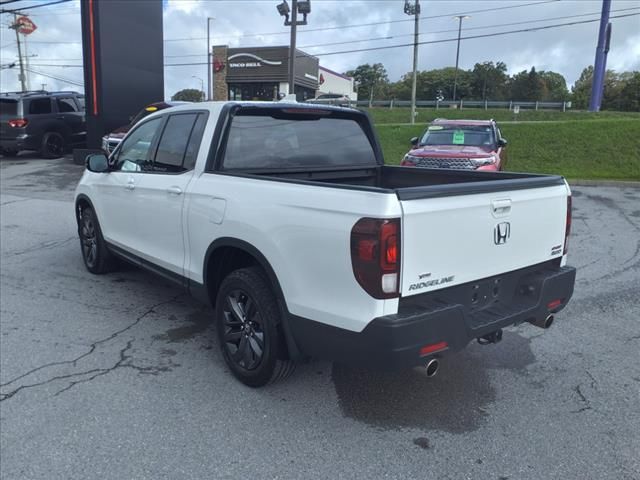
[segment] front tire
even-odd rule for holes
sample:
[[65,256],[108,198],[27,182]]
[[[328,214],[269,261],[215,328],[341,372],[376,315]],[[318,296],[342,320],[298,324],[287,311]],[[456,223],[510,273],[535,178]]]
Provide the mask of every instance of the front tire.
[[47,159],[51,159],[58,158],[63,156],[65,151],[65,144],[64,137],[60,133],[56,132],[48,132],[43,135],[41,152],[43,157]]
[[2,149],[0,152],[3,156],[10,158],[14,158],[18,156],[19,151],[15,149]]
[[91,207],[86,207],[81,210],[78,222],[80,241],[82,254],[85,266],[91,273],[98,274],[102,274],[114,270],[115,264],[115,260],[107,248],[95,213]]
[[218,292],[215,310],[215,320],[220,344],[225,362],[235,377],[243,383],[252,387],[259,387],[287,377],[294,371],[296,365],[287,358],[285,343],[279,327],[281,313],[276,297],[260,268],[252,267],[237,270],[229,274],[222,283]]

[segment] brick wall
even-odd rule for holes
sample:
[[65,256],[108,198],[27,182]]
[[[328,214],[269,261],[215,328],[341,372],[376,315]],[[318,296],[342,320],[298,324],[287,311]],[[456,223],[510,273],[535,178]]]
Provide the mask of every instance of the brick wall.
[[224,68],[220,71],[216,72],[214,70],[213,89],[213,101],[226,101],[228,98],[228,89],[226,80],[227,68],[227,51],[228,47],[226,46],[213,46],[213,62],[214,66],[217,62],[221,62],[224,64]]

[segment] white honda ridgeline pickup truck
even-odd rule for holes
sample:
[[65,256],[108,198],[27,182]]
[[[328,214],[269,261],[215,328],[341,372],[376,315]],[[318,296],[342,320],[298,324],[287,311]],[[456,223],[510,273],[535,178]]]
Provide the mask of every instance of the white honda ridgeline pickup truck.
[[348,364],[389,368],[427,367],[427,376],[435,375],[440,357],[462,349],[468,342],[493,343],[500,341],[503,327],[528,322],[547,329],[555,313],[564,308],[574,292],[575,268],[565,266],[571,218],[571,193],[563,177],[515,173],[499,173],[385,166],[379,142],[367,114],[353,109],[308,104],[222,102],[180,106],[152,114],[134,126],[110,157],[91,155],[76,192],[75,210],[84,261],[89,271],[98,274],[112,270],[117,256],[172,280],[215,307],[214,319],[224,359],[235,376],[249,386],[260,386],[289,374],[297,360],[314,357]]

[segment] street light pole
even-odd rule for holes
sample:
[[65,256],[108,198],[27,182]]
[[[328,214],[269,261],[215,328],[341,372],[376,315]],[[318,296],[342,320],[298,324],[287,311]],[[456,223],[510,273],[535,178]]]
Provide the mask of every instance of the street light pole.
[[292,7],[291,11],[292,17],[290,37],[289,62],[288,80],[289,86],[289,94],[295,94],[295,58],[296,46],[297,24],[297,0],[292,0]]
[[412,93],[411,102],[411,124],[415,124],[416,110],[416,100],[417,78],[418,45],[419,39],[419,25],[420,7],[419,0],[415,0],[415,4],[410,4],[408,0],[405,0],[404,12],[408,15],[414,15],[414,38],[413,61]]
[[210,23],[213,17],[208,17],[207,20],[207,81],[208,85],[207,94],[207,100],[211,101],[212,97],[212,65],[211,58],[212,54],[211,52],[210,29]]
[[[283,0],[283,2],[277,6],[278,13],[285,18],[284,26],[291,26],[290,46],[289,51],[289,58],[288,81],[289,87],[288,94],[295,94],[295,69],[296,47],[296,43],[297,25],[307,25],[307,15],[311,12],[310,0],[292,0],[292,7],[290,8],[287,0]],[[298,13],[303,14],[303,20],[298,20]]]
[[453,18],[459,20],[459,26],[457,42],[456,60],[455,69],[454,80],[453,99],[454,103],[456,101],[457,83],[458,72],[459,58],[460,47],[461,33],[462,19],[466,19],[471,17],[465,15],[463,16],[454,16]]
[[14,13],[14,23],[9,27],[15,30],[19,61],[19,66],[20,72],[19,77],[21,84],[21,91],[26,91],[25,76],[25,72],[19,34],[19,31],[21,24],[18,23],[17,18],[17,14]]

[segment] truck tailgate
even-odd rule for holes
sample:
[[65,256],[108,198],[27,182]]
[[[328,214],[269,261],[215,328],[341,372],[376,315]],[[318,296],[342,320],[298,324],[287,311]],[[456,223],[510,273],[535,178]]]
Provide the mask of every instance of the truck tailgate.
[[477,280],[543,262],[563,255],[567,206],[568,187],[563,184],[554,186],[416,199],[400,199],[403,212],[401,262],[401,295],[405,297]]

